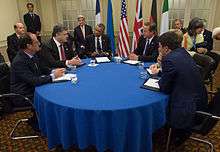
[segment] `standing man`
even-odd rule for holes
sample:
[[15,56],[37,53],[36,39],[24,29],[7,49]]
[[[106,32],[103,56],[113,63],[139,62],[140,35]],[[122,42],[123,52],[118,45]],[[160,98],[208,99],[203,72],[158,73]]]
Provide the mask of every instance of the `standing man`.
[[35,14],[34,11],[34,7],[33,3],[27,3],[26,8],[27,6],[28,11],[29,12],[25,14],[24,17],[24,21],[27,28],[27,32],[32,32],[30,33],[36,34],[37,37],[40,42],[41,38],[40,35],[41,27],[41,23],[39,15]]
[[157,31],[157,27],[155,23],[150,23],[148,22],[144,24],[143,31],[143,35],[139,38],[138,42],[137,47],[134,51],[133,53],[129,54],[128,58],[131,60],[137,60],[145,62],[153,61],[155,62],[157,61],[158,53],[158,40]]
[[82,15],[79,15],[77,19],[78,21],[79,26],[78,24],[78,26],[74,28],[74,39],[75,41],[76,53],[77,51],[80,58],[85,58],[86,56],[85,49],[86,37],[89,35],[93,34],[92,27],[86,24],[85,19],[86,18]]
[[19,50],[19,42],[18,42],[21,36],[25,33],[25,29],[23,24],[21,22],[17,22],[14,26],[15,33],[7,37],[7,43],[8,49],[7,47],[7,52],[9,59],[10,62],[12,63],[13,60]]
[[42,45],[42,50],[38,53],[40,60],[40,62],[43,66],[51,68],[64,68],[70,66],[80,65],[81,64],[81,60],[76,56],[75,58],[73,50],[69,49],[68,45],[67,44],[68,33],[66,28],[62,25],[61,24],[59,25],[55,25],[53,29],[52,38],[46,43]]

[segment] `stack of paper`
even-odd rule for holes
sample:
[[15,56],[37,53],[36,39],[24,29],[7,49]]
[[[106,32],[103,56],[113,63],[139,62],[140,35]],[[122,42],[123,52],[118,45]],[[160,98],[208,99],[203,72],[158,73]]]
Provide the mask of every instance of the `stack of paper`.
[[97,63],[99,63],[110,62],[110,60],[106,57],[97,57],[95,58]]
[[130,60],[125,60],[127,61],[123,61],[123,62],[128,64],[135,65],[139,63],[140,63],[140,61]]

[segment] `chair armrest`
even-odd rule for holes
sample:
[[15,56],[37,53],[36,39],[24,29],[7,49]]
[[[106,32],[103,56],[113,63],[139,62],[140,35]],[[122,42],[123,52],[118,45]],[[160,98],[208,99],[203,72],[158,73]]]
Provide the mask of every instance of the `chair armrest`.
[[20,94],[12,93],[9,93],[5,94],[0,94],[0,98],[4,98],[4,97],[8,98],[17,97],[22,98],[27,102],[32,105],[30,106],[33,106],[33,104],[29,98],[24,96]]

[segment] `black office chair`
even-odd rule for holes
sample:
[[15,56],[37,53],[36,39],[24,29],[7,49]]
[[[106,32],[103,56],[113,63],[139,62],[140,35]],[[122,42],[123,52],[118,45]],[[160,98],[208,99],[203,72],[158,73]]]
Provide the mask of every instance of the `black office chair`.
[[[208,107],[208,111],[196,111],[195,120],[195,124],[191,130],[192,134],[193,133],[199,134],[204,136],[208,134],[216,124],[219,119],[220,121],[220,89],[218,89],[213,98],[213,101],[209,103]],[[210,141],[202,139],[195,137],[190,136],[189,138],[192,140],[208,145],[210,148],[210,152],[214,152],[214,147],[212,143]],[[166,151],[168,152],[170,149],[171,136],[173,128],[169,128],[169,132],[166,145]]]
[[[34,107],[30,99],[22,95],[13,93],[10,93],[10,74],[9,72],[10,70],[7,64],[5,63],[1,63],[0,66],[0,71],[1,75],[0,80],[0,97],[1,109],[2,113],[12,111],[14,112],[19,111],[24,111],[32,109]],[[18,136],[14,136],[15,129],[17,128],[19,124],[23,122],[27,122],[29,120],[26,118],[24,119],[22,119],[18,120],[10,133],[10,138],[13,139],[24,139],[40,137],[38,135]],[[11,100],[12,98],[21,99],[21,101],[27,103],[26,105],[28,104],[31,106],[19,107],[12,107]],[[37,114],[36,115],[37,117]],[[38,121],[38,118],[37,119]]]
[[194,61],[195,61],[199,68],[203,79],[205,84],[210,86],[210,91],[213,92],[213,75],[215,71],[215,61],[210,57],[206,55],[197,53],[193,56]]

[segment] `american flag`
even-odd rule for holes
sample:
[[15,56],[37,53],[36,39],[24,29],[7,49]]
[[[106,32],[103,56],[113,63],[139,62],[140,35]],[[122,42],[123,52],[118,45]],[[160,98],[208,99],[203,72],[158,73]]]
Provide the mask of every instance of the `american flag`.
[[140,36],[142,35],[143,25],[142,9],[142,0],[137,0],[136,3],[136,14],[134,22],[133,35],[132,47],[132,51],[134,51],[137,47],[137,43]]
[[126,1],[124,0],[120,1],[122,2],[121,7],[121,15],[120,28],[118,38],[118,52],[119,56],[123,57],[127,57],[130,51],[129,44],[129,38],[128,25],[127,16],[126,5]]

